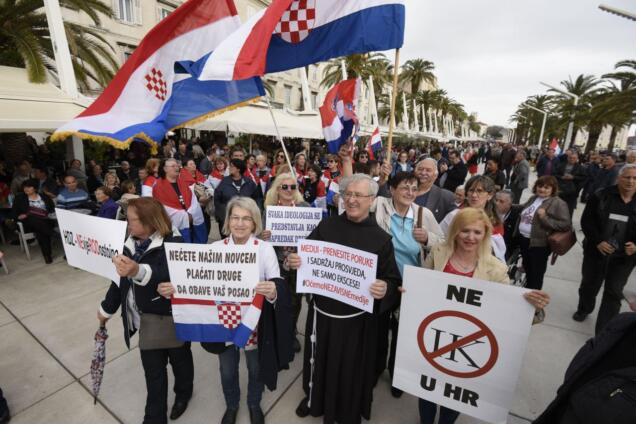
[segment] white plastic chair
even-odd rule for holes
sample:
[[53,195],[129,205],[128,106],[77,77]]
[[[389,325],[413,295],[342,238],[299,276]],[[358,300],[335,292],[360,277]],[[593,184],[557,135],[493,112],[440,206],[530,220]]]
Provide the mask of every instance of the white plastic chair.
[[36,239],[35,233],[31,232],[27,233],[24,229],[24,226],[22,222],[18,221],[17,224],[18,229],[17,229],[21,250],[25,252],[28,260],[31,260],[31,256],[30,254],[28,241]]

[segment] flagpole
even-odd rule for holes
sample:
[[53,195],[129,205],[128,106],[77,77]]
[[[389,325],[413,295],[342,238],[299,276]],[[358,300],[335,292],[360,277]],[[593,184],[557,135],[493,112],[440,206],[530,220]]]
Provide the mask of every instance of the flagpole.
[[395,52],[394,73],[393,77],[392,92],[390,109],[389,130],[388,134],[387,151],[387,160],[390,164],[391,159],[392,151],[393,132],[395,124],[395,111],[397,92],[398,76],[399,60],[399,56],[400,50],[398,47]]
[[296,174],[291,162],[290,158],[283,140],[281,136],[271,105],[269,98],[269,96],[265,96],[266,102],[268,106],[269,111],[272,118],[276,133],[278,139],[281,144],[287,163],[294,178],[296,178]]

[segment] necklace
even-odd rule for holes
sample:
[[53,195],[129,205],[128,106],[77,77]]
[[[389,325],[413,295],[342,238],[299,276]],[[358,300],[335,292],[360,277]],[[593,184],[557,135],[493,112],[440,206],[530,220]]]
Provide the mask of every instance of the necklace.
[[476,268],[476,264],[474,263],[468,264],[470,265],[465,265],[458,261],[458,260],[454,255],[451,259],[452,265],[458,267],[460,271],[465,273],[468,272],[472,271]]

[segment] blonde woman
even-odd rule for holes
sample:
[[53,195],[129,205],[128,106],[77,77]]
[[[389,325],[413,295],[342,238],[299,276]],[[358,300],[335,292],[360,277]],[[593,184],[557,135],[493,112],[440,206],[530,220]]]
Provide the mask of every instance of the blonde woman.
[[[265,209],[269,206],[306,207],[310,206],[304,200],[302,195],[299,191],[297,181],[291,173],[284,173],[277,176],[268,191],[264,203]],[[296,294],[296,271],[288,267],[287,258],[291,253],[296,253],[296,247],[276,246],[275,250],[281,272],[281,276],[285,281],[291,294],[292,317],[294,326],[294,333],[297,334],[297,324],[302,304],[302,296]],[[269,241],[271,237],[271,231],[265,229],[259,237],[263,240]],[[296,336],[293,341],[294,352],[300,352],[301,348],[300,342]],[[266,225],[264,210],[263,217],[263,225]]]
[[[425,260],[424,267],[430,269],[447,273],[505,284],[510,284],[506,266],[491,254],[491,245],[492,225],[491,220],[482,209],[467,207],[458,212],[450,224],[446,242],[433,247]],[[424,424],[433,424],[437,412],[435,403],[425,400],[419,399],[420,422]],[[524,295],[525,299],[539,311],[543,309],[550,301],[548,294],[542,291],[535,290]],[[444,407],[440,407],[439,423],[454,423],[459,415],[457,411]]]

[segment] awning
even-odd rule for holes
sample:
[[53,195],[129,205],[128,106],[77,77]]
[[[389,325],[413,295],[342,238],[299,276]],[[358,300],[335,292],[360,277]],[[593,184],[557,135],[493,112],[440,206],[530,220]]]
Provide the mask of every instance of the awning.
[[26,69],[0,66],[0,132],[50,132],[72,119],[85,109],[81,100],[73,99],[68,96],[51,83],[37,84],[29,82]]
[[[255,104],[229,111],[196,125],[191,128],[198,130],[217,131],[227,131],[246,134],[256,134],[276,136],[276,132],[270,112],[266,106]],[[272,109],[282,137],[293,138],[323,139],[321,120],[319,114],[294,114],[278,109]]]

